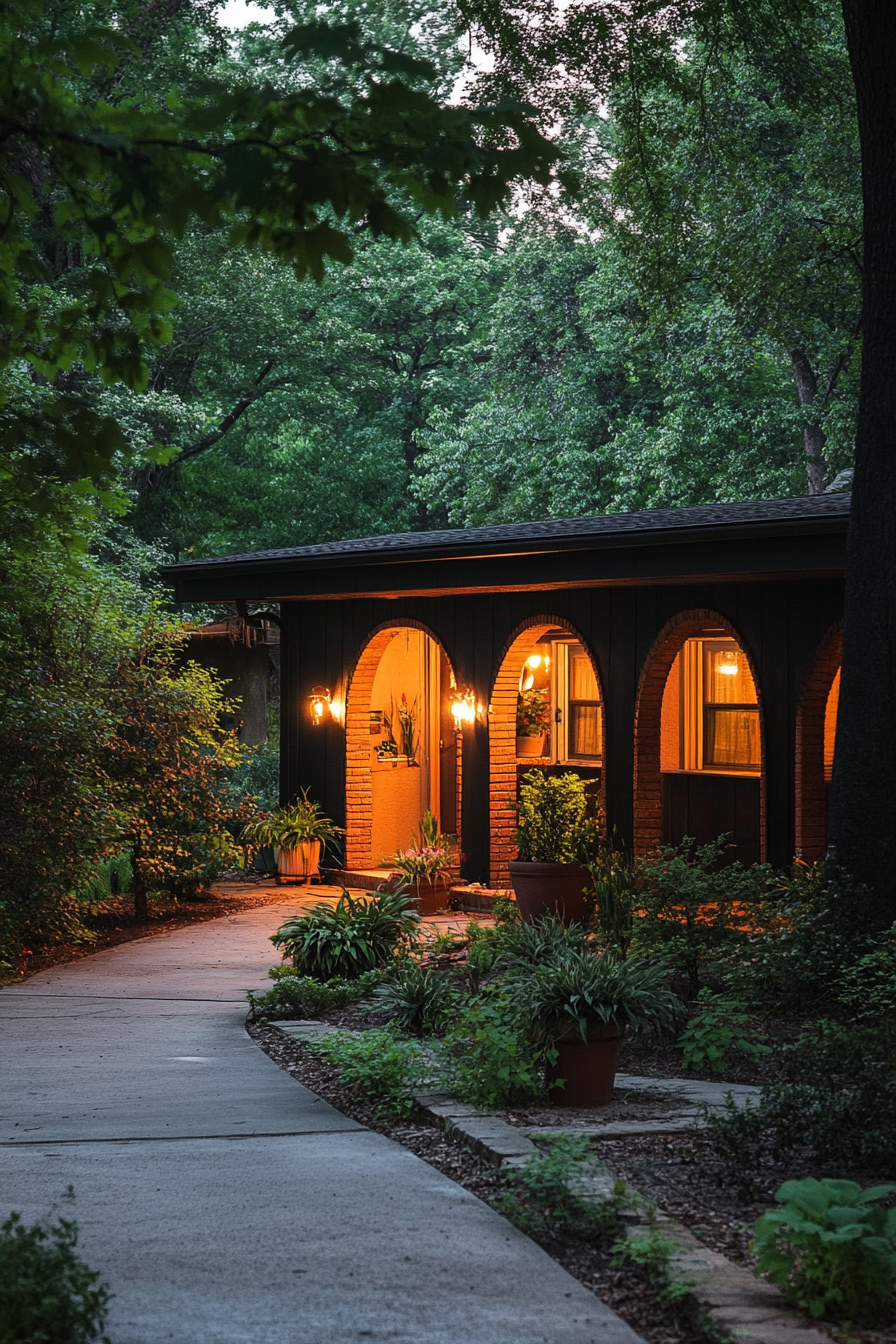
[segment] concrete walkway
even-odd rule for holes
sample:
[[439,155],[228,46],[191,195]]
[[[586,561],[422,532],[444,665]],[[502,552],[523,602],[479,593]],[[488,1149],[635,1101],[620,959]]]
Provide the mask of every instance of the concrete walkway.
[[279,904],[114,948],[0,991],[0,1219],[16,1208],[30,1223],[56,1207],[71,1216],[60,1196],[73,1183],[83,1256],[109,1281],[115,1295],[108,1331],[113,1344],[343,1344],[364,1339],[414,1344],[638,1344],[639,1337],[530,1241],[484,1204],[404,1149],[343,1116],[279,1070],[245,1033],[245,988],[267,989],[266,970],[274,958],[268,935],[302,904],[298,895]]

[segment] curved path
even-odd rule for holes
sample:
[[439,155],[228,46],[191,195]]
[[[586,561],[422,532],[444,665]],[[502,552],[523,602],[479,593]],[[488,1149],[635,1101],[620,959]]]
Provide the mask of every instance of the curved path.
[[109,1282],[115,1295],[109,1326],[112,1344],[339,1344],[366,1339],[413,1344],[640,1344],[638,1336],[537,1247],[486,1205],[408,1151],[340,1114],[274,1065],[245,1034],[245,988],[269,988],[270,932],[298,907],[294,900],[101,952],[0,991],[0,1219],[16,1208],[30,1223],[55,1207],[72,1216],[61,1195],[74,1184],[81,1253]]

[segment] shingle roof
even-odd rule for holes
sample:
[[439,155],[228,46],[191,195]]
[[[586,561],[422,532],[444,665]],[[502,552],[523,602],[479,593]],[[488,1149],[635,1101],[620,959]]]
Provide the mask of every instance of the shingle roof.
[[368,562],[410,558],[434,552],[461,554],[504,550],[517,544],[526,549],[537,548],[539,542],[588,546],[589,540],[604,546],[616,539],[622,545],[658,539],[657,533],[700,532],[765,524],[778,525],[847,520],[851,496],[846,493],[738,503],[705,505],[481,527],[400,533],[195,560],[166,567],[164,572],[171,577],[200,568],[258,562],[347,561]]

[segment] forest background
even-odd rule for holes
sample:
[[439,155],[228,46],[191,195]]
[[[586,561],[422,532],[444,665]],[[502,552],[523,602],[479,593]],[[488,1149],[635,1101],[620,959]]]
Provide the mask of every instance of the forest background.
[[[302,275],[277,249],[234,240],[233,221],[198,211],[167,231],[166,313],[120,317],[139,328],[140,377],[101,357],[9,358],[2,373],[4,530],[0,747],[9,766],[3,796],[2,919],[9,956],[24,938],[71,927],[98,862],[125,848],[142,856],[142,881],[153,885],[225,860],[247,785],[268,801],[272,777],[216,727],[224,690],[198,671],[177,672],[182,628],[155,576],[163,561],[390,532],[821,492],[852,465],[861,335],[861,192],[855,98],[838,5],[818,0],[799,32],[801,64],[819,77],[800,81],[724,16],[675,40],[649,42],[603,80],[546,102],[549,138],[564,151],[551,176],[520,172],[497,210],[460,194],[441,213],[391,179],[388,198],[412,228],[373,229],[369,211],[346,225],[354,260]],[[318,46],[297,63],[282,46],[285,32],[319,18],[315,4],[274,4],[272,21],[233,32],[221,27],[217,0],[71,5],[56,0],[29,14],[41,37],[67,51],[109,22],[129,40],[112,68],[86,57],[65,76],[72,104],[165,110],[216,89],[333,87],[349,98],[341,49]],[[356,41],[418,61],[412,81],[437,102],[489,93],[489,73],[471,60],[464,14],[450,2],[340,0],[326,8],[327,23],[353,25]],[[95,259],[55,226],[59,184],[39,154],[17,163],[3,177],[8,200],[21,173],[38,207],[27,223],[28,245],[40,264],[15,277],[19,302],[51,324],[93,295]],[[55,460],[34,444],[51,420],[56,397],[107,435],[94,462],[73,430],[75,450]]]

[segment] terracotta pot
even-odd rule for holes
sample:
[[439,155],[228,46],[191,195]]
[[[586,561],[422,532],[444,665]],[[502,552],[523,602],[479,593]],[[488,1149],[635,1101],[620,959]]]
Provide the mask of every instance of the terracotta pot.
[[447,909],[450,886],[450,880],[444,875],[438,873],[435,877],[413,882],[408,891],[407,895],[413,899],[419,914],[425,917]]
[[511,885],[515,893],[521,918],[529,923],[548,914],[556,914],[566,924],[583,920],[585,916],[585,889],[590,886],[591,879],[588,869],[576,864],[542,863],[514,860],[509,863]]
[[306,841],[295,847],[287,849],[281,848],[275,850],[278,878],[293,881],[310,882],[311,876],[319,876],[319,865],[321,846],[321,841]]
[[516,736],[516,754],[517,758],[526,757],[540,757],[544,754],[545,735],[538,736]]
[[577,1027],[572,1025],[552,1042],[557,1052],[557,1061],[546,1068],[546,1080],[549,1086],[561,1078],[566,1085],[550,1089],[552,1103],[559,1105],[593,1107],[607,1105],[612,1101],[619,1052],[625,1033],[625,1026],[615,1023],[595,1023],[588,1024],[587,1040],[583,1041]]

